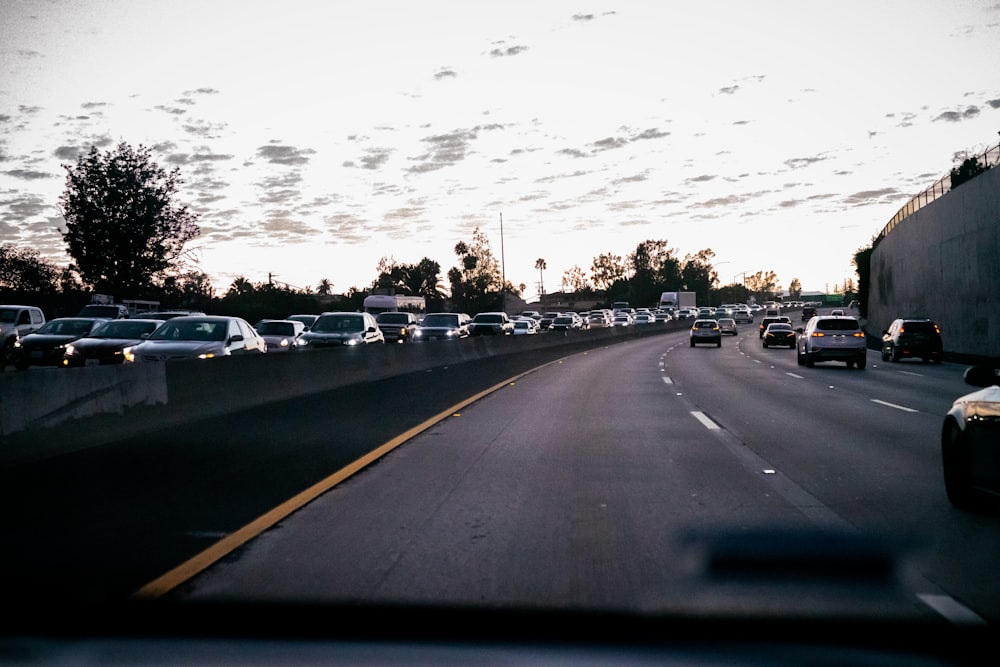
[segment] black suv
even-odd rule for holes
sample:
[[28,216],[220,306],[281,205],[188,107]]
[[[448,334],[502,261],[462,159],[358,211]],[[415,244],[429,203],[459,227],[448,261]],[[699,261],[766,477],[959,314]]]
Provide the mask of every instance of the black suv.
[[894,320],[888,329],[883,331],[881,347],[882,360],[897,362],[904,358],[921,358],[925,363],[931,361],[938,363],[942,362],[943,348],[940,330],[937,324],[928,318],[899,318]]

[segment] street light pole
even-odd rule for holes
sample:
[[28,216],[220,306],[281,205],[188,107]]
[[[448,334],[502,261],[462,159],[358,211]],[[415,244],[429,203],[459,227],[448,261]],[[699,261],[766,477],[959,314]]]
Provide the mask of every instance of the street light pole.
[[501,269],[502,273],[501,296],[501,310],[506,313],[505,302],[506,290],[505,267],[504,242],[503,233],[503,225],[502,210],[499,215],[500,221],[501,251]]

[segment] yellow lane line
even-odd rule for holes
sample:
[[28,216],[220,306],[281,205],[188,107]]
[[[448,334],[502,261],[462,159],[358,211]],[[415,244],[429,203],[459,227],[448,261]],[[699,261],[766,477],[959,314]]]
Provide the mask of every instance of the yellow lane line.
[[261,534],[285,518],[410,439],[456,413],[471,404],[535,371],[563,361],[559,359],[528,370],[501,382],[466,399],[411,428],[264,514],[183,563],[143,586],[130,596],[134,599],[152,599],[159,598],[228,555],[233,551]]

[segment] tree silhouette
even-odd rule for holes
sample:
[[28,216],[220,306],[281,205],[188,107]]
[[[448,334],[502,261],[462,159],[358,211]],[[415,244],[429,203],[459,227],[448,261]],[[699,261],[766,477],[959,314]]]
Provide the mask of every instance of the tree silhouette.
[[140,146],[136,149],[123,142],[113,150],[102,154],[94,147],[79,157],[76,165],[62,165],[67,172],[66,188],[59,201],[66,226],[63,236],[74,262],[71,266],[84,282],[100,292],[107,292],[119,298],[138,297],[153,289],[156,281],[182,260],[185,245],[199,234],[196,218],[185,206],[179,206],[172,202],[181,182],[178,169],[167,173],[153,161],[150,149]]

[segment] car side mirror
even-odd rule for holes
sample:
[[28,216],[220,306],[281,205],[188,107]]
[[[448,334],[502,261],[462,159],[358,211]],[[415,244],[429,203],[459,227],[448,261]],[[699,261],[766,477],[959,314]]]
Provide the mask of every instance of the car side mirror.
[[369,327],[367,330],[368,333],[375,333],[376,331],[376,327]]
[[802,327],[798,327],[800,328],[795,329],[796,333],[800,334],[800,335],[804,333],[804,329]]
[[1000,384],[1000,379],[995,370],[987,366],[975,366],[967,369],[963,376],[965,382],[971,386],[984,387]]
[[229,342],[231,343],[240,342],[244,340],[244,336],[238,334],[231,337]]
[[888,330],[883,330],[882,333],[883,336],[888,335]]

